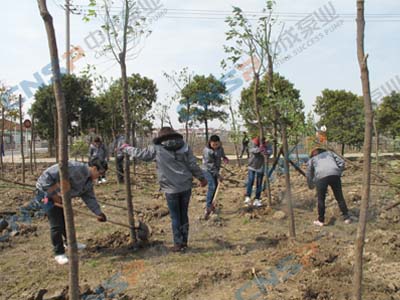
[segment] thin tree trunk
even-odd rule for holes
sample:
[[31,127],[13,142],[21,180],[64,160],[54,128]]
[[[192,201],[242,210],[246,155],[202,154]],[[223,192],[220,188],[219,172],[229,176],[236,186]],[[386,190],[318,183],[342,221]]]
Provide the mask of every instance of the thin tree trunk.
[[186,142],[188,145],[189,133],[189,117],[190,105],[189,100],[187,100],[186,113],[185,130],[186,138]]
[[[129,4],[127,0],[125,0],[125,7],[124,26],[123,49],[119,55],[119,61],[121,69],[121,77],[123,96],[123,106],[124,112],[123,111],[124,120],[126,144],[127,142],[129,145],[130,126],[131,125],[130,118],[130,111],[128,97],[128,84],[126,64],[127,38],[128,25],[130,12],[129,8]],[[128,223],[130,226],[130,238],[132,243],[136,243],[137,239],[135,230],[134,215],[133,211],[134,211],[132,196],[130,177],[130,167],[129,156],[126,154],[124,154],[124,174],[126,197],[127,206],[128,214]]]
[[362,195],[358,228],[355,246],[355,261],[353,281],[353,294],[355,300],[362,300],[363,254],[366,232],[367,215],[370,195],[371,165],[372,128],[372,107],[370,89],[368,65],[367,64],[367,57],[364,51],[364,35],[365,29],[364,6],[364,0],[357,0],[357,53],[361,76],[362,87],[364,102],[365,125],[363,159],[363,178]]
[[57,108],[58,117],[59,143],[59,160],[60,179],[61,191],[63,202],[63,206],[65,218],[68,245],[69,265],[69,300],[79,300],[79,266],[73,212],[71,202],[71,195],[68,171],[68,165],[67,130],[66,123],[67,117],[65,99],[62,91],[60,70],[58,60],[58,53],[55,33],[53,25],[53,20],[47,9],[46,0],[38,0],[38,4],[41,16],[45,24],[52,66],[53,80],[53,85]]
[[277,148],[278,142],[278,134],[277,121],[274,121],[274,138],[273,145],[274,143],[273,153],[274,151],[273,156],[273,158],[276,159],[278,151],[278,146]]
[[57,122],[58,124],[57,115],[57,110],[55,106],[53,105],[52,104],[53,113],[54,135],[54,140],[53,144],[55,147],[55,156],[57,164],[59,162],[59,158],[58,153],[59,153],[58,140],[58,129]]
[[[266,47],[267,53],[268,65],[267,74],[268,78],[267,83],[267,95],[270,96],[273,89],[274,82],[273,71],[273,61],[272,56],[270,52],[269,44],[267,44],[267,49]],[[268,160],[269,156],[265,155],[265,161],[264,166],[266,174],[266,182],[267,188],[268,204],[270,208],[272,206],[272,202],[271,187],[269,177],[269,165]],[[271,28],[270,26],[269,35],[270,37],[271,32]],[[275,116],[277,113],[276,111]]]
[[282,123],[281,121],[281,126],[282,126],[281,130],[283,147],[284,162],[285,174],[286,196],[287,204],[288,204],[289,224],[289,233],[290,237],[294,238],[296,237],[295,228],[295,224],[294,215],[291,196],[291,184],[290,180],[289,163],[289,154],[287,137],[286,132],[286,126],[283,121]]
[[377,129],[375,117],[373,120],[373,126],[375,137],[375,150],[376,168],[376,174],[380,175],[379,174],[379,133]]
[[16,145],[15,138],[16,134],[16,130],[14,130],[14,134],[13,135],[11,130],[11,149],[12,163],[13,171],[15,175],[15,171],[14,154],[14,148]]
[[1,168],[1,177],[3,177],[4,170],[3,159],[3,151],[5,152],[4,134],[5,120],[4,121],[5,115],[4,110],[5,112],[4,106],[2,106],[2,116],[1,133],[1,152],[0,156]]
[[33,149],[32,138],[32,133],[31,135],[31,139],[29,141],[30,157],[30,171],[33,176],[33,159],[32,154],[33,156],[33,151],[32,147]]
[[[235,135],[235,137],[236,137],[237,129],[236,125],[236,121],[234,113],[232,106],[233,105],[229,105],[229,109],[231,114],[232,122],[232,128]],[[234,147],[237,160],[238,166],[241,167],[241,161],[239,156],[239,152],[236,138],[234,140]]]
[[263,126],[262,124],[260,108],[261,104],[258,98],[259,80],[260,82],[259,75],[257,74],[258,73],[254,74],[254,78],[253,97],[253,101],[256,114],[257,123],[259,132],[258,134],[260,142],[260,144],[264,136]]
[[344,156],[345,147],[345,143],[342,143],[341,146],[341,155]]
[[205,128],[205,134],[206,146],[207,144],[209,139],[208,130],[208,120],[206,119],[204,120]]
[[23,145],[24,141],[23,135],[22,116],[22,97],[23,96],[19,95],[19,110],[20,136],[20,147],[22,163],[22,182],[25,183],[25,166],[24,149]]
[[36,138],[35,123],[34,114],[32,117],[32,134],[33,150],[33,154],[34,166],[35,172],[37,171],[37,167],[36,152]]

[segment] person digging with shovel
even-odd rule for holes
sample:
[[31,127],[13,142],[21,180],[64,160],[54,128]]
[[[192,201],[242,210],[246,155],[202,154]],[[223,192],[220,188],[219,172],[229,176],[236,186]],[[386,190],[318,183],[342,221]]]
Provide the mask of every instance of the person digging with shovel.
[[[64,214],[62,206],[62,199],[60,195],[60,180],[59,165],[55,164],[44,171],[37,181],[36,186],[36,196],[33,201],[42,207],[46,213],[48,217],[50,228],[50,234],[56,261],[58,264],[63,265],[68,263],[68,258],[65,253],[65,248],[64,241],[66,237]],[[96,215],[99,222],[106,222],[107,218],[101,209],[96,199],[93,188],[93,181],[97,180],[100,176],[104,175],[106,171],[106,167],[97,157],[89,162],[89,164],[73,161],[68,161],[69,182],[71,190],[71,198],[76,197],[81,197],[90,210]],[[78,249],[84,249],[86,246],[77,242]]]
[[213,203],[214,196],[216,192],[219,181],[222,181],[222,178],[219,173],[221,166],[221,159],[226,163],[230,162],[226,156],[220,140],[219,136],[215,135],[212,135],[209,140],[208,145],[204,148],[203,153],[203,164],[202,168],[205,176],[208,182],[208,189],[206,199],[206,207],[204,217],[207,221],[211,213],[215,211],[215,207]]
[[318,219],[312,223],[317,226],[324,226],[325,216],[325,200],[328,187],[329,185],[332,189],[342,214],[343,218],[345,224],[350,224],[351,220],[345,200],[343,195],[341,183],[341,176],[344,170],[345,164],[344,160],[334,153],[321,148],[314,148],[311,152],[309,161],[307,163],[307,169],[306,173],[308,186],[311,190],[316,186],[318,201]]
[[174,245],[171,249],[174,253],[185,250],[188,244],[189,226],[188,208],[192,190],[192,182],[193,176],[199,180],[202,187],[207,186],[207,181],[190,148],[184,141],[182,135],[176,132],[171,127],[164,127],[160,129],[157,137],[153,139],[153,144],[143,149],[133,147],[127,144],[122,145],[121,150],[133,158],[137,158],[144,161],[156,161],[158,179],[160,186],[160,190],[165,193],[167,202],[171,217]]

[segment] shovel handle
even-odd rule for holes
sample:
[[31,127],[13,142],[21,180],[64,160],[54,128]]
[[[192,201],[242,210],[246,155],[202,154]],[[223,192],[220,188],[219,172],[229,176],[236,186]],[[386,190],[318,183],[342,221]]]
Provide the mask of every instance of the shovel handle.
[[[106,219],[108,220],[106,222],[123,227],[130,229],[131,229],[131,226],[118,222]],[[72,210],[76,213],[84,215],[92,218],[96,218],[97,220],[97,217],[91,214],[78,210],[73,208]],[[63,205],[59,203],[54,202],[54,205],[58,207],[63,208]]]

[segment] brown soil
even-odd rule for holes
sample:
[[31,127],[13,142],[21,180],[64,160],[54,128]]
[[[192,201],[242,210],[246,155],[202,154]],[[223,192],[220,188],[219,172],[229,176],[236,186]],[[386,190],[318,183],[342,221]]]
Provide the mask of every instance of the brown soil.
[[[163,195],[159,193],[154,174],[154,164],[141,164],[138,169],[137,186],[133,186],[135,218],[143,221],[152,227],[152,235],[148,243],[130,244],[128,229],[108,223],[103,224],[78,212],[75,216],[78,241],[87,244],[87,248],[79,253],[80,261],[80,279],[82,299],[186,299],[247,300],[251,299],[284,300],[340,300],[351,299],[354,256],[354,246],[357,230],[357,221],[349,225],[343,223],[335,199],[330,191],[327,197],[326,206],[327,226],[320,228],[311,223],[317,217],[315,191],[308,190],[304,178],[293,171],[291,175],[297,239],[293,240],[288,235],[288,216],[283,176],[276,176],[272,184],[272,208],[265,207],[257,209],[243,207],[244,181],[247,176],[246,168],[228,167],[235,175],[223,170],[225,180],[218,197],[217,215],[212,215],[208,221],[203,218],[206,189],[195,187],[190,206],[190,237],[188,250],[182,253],[173,253],[168,249],[173,245],[169,213]],[[9,235],[5,241],[0,241],[0,299],[67,299],[68,267],[58,265],[54,262],[49,237],[49,227],[46,219],[32,214],[31,222],[16,222],[19,227],[19,235]],[[400,300],[400,206],[385,212],[385,207],[400,200],[399,191],[373,180],[364,262],[363,300]],[[128,224],[126,210],[115,206],[125,207],[123,186],[116,183],[114,174],[110,173],[106,184],[96,185],[96,193],[103,210],[109,219]],[[17,213],[20,206],[26,204],[33,195],[31,190],[15,186],[2,188],[0,199],[0,218]],[[355,217],[359,214],[362,172],[360,168],[349,167],[343,178],[343,191],[351,212]],[[383,161],[381,168],[382,175],[395,180],[391,167],[392,161]],[[72,204],[81,211],[89,212],[81,200],[75,199]],[[32,175],[27,172],[27,183],[34,184],[39,172]],[[18,180],[21,175],[14,175],[11,169],[6,178]],[[0,233],[0,237],[11,232],[8,227]],[[40,165],[41,171],[47,166]]]

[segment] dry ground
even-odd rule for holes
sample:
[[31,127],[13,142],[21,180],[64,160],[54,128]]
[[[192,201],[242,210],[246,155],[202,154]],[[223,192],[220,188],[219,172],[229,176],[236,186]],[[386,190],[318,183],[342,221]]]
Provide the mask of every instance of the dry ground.
[[[151,226],[153,233],[149,243],[137,249],[129,248],[129,236],[126,229],[108,223],[104,224],[80,214],[75,215],[78,240],[89,246],[80,253],[80,282],[82,286],[82,299],[197,299],[235,299],[239,300],[270,299],[339,300],[350,299],[351,289],[354,243],[358,223],[346,225],[341,221],[336,203],[330,192],[327,201],[327,219],[330,225],[319,229],[311,225],[316,216],[315,191],[308,190],[304,179],[293,171],[292,176],[297,238],[293,240],[288,238],[288,220],[285,214],[287,205],[283,199],[284,177],[276,176],[272,184],[273,208],[245,209],[242,204],[246,174],[246,167],[239,168],[232,164],[228,167],[235,175],[223,170],[224,176],[235,181],[225,181],[218,196],[218,214],[206,221],[201,218],[205,202],[205,189],[195,187],[190,206],[190,248],[183,254],[171,253],[168,249],[172,244],[171,225],[164,197],[158,191],[153,164],[139,165],[134,197],[136,216]],[[0,242],[0,299],[64,299],[68,277],[68,266],[58,266],[53,260],[49,236],[49,227],[45,217],[32,217],[32,222],[14,222],[19,228],[19,235],[9,237]],[[398,191],[374,180],[369,218],[365,256],[364,300],[400,299],[400,205],[385,213],[384,208],[390,204],[400,200]],[[116,184],[114,174],[109,171],[109,182],[96,186],[96,192],[104,211],[111,220],[127,223],[126,211],[109,205],[125,206],[123,187]],[[0,214],[9,219],[19,206],[29,201],[33,194],[30,190],[0,182]],[[362,168],[348,166],[343,179],[345,197],[353,215],[357,216],[359,211]],[[382,162],[381,173],[394,182],[399,183],[399,161],[387,160]],[[87,207],[77,198],[73,207],[87,212]],[[10,168],[5,176],[10,179],[21,180],[20,175],[15,175]],[[37,174],[28,176],[27,182],[34,184]],[[7,229],[0,234],[5,237]]]

